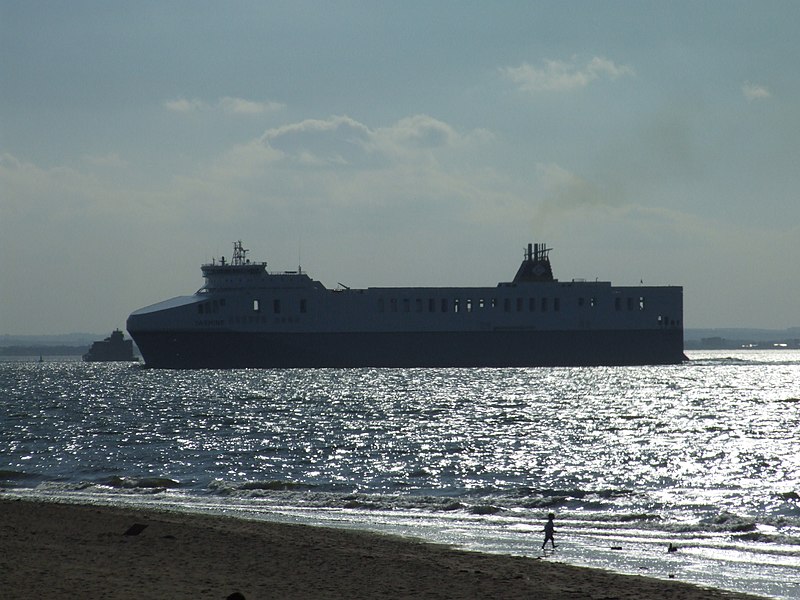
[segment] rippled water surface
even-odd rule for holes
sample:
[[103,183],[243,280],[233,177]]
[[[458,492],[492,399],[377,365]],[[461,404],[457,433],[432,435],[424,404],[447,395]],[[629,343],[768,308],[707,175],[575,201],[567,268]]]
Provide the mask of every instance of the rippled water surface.
[[[160,371],[124,364],[0,362],[0,488],[4,493],[98,502],[132,503],[397,532],[488,551],[538,556],[546,512],[556,512],[558,550],[547,558],[678,579],[786,598],[800,597],[800,353],[794,351],[692,352],[692,362],[677,366],[615,368]],[[681,547],[678,553],[666,553],[669,542]]]

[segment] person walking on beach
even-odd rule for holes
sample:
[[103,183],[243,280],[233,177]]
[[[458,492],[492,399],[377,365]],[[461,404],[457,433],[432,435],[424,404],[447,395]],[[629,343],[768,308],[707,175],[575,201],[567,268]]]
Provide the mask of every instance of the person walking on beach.
[[554,513],[548,513],[548,520],[544,527],[545,538],[541,548],[543,551],[548,540],[549,542],[550,540],[553,550],[556,546],[554,540],[554,520],[555,516]]

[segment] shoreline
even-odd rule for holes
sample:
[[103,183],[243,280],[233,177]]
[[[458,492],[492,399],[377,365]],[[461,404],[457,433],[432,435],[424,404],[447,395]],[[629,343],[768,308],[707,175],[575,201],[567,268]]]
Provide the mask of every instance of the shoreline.
[[[4,498],[0,495],[0,583],[6,599],[84,597],[126,600],[135,598],[224,599],[237,591],[246,599],[420,598],[443,599],[489,598],[554,600],[564,598],[600,599],[753,600],[756,596],[701,587],[683,582],[628,575],[530,558],[463,551],[446,546],[374,533],[303,525],[239,519],[233,517]],[[147,526],[137,535],[124,535],[135,523]]]

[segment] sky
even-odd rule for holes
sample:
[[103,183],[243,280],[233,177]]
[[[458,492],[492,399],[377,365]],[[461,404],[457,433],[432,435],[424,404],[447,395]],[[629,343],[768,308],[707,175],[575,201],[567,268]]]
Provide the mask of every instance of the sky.
[[512,279],[528,242],[547,242],[556,278],[684,286],[684,326],[782,328],[800,325],[800,76],[800,2],[679,1],[326,2],[0,1],[0,335],[109,332],[138,308],[201,288],[201,264],[230,255],[233,242],[241,239],[252,260],[266,261],[272,271],[299,267],[328,286],[490,286]]

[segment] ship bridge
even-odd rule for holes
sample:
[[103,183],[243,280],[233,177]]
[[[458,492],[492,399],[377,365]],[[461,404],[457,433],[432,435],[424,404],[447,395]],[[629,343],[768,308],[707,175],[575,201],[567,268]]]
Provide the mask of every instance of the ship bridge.
[[248,249],[244,249],[240,240],[234,243],[234,252],[230,261],[226,261],[225,256],[221,257],[218,264],[215,260],[211,263],[202,265],[201,269],[206,282],[204,286],[197,293],[207,293],[218,290],[252,288],[295,288],[322,287],[320,283],[313,280],[300,270],[294,271],[272,272],[267,271],[267,262],[251,262],[246,256]]

